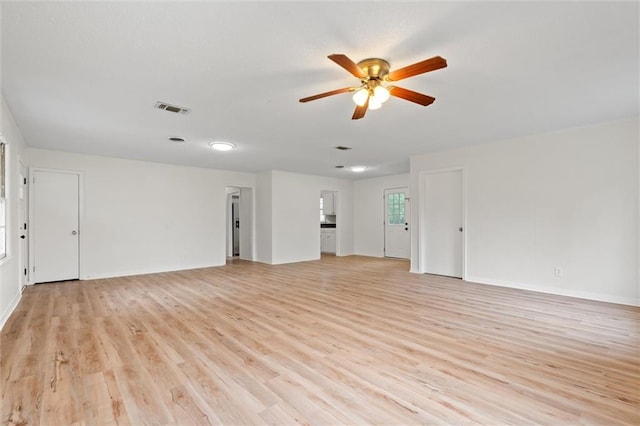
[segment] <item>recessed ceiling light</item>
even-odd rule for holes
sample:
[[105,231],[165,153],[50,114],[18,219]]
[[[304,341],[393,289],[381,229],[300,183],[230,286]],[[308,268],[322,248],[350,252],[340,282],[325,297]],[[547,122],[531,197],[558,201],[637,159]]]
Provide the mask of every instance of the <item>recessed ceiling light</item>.
[[212,149],[219,151],[228,151],[233,149],[237,146],[235,144],[227,142],[220,142],[214,141],[216,142],[210,142],[209,144]]
[[363,172],[368,168],[365,166],[353,166],[353,168],[352,166],[350,171],[358,173]]
[[169,140],[173,142],[185,142],[185,139],[184,138],[176,137],[170,137]]

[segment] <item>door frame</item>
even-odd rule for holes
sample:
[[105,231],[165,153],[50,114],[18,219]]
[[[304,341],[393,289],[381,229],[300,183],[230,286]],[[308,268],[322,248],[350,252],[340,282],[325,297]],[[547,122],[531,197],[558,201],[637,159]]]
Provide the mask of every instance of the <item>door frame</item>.
[[[405,194],[405,216],[407,211],[411,217],[410,189],[408,186],[401,186],[399,187],[383,188],[382,193],[383,203],[383,257],[391,259],[402,259],[404,258],[389,257],[386,252],[387,250],[387,237],[386,233],[387,221],[387,206],[386,191],[406,189]],[[409,256],[405,259],[410,260],[411,258],[411,251],[412,247],[411,240],[411,225],[412,225],[410,217],[408,222],[405,219],[405,223],[409,222]]]
[[[225,249],[225,257],[233,257],[233,236],[232,209],[233,197],[236,193],[226,192],[226,202],[225,225],[225,234],[226,238]],[[230,188],[237,188],[235,187],[226,187],[226,191]],[[239,195],[239,187],[237,194]]]
[[[24,243],[18,242],[19,283],[21,291],[29,283],[31,275],[30,266],[30,239],[29,235],[31,231],[30,219],[29,200],[30,187],[29,182],[30,177],[29,167],[24,164],[23,160],[19,156],[18,161],[18,176],[21,180],[18,184],[18,237],[25,235]],[[20,199],[20,190],[24,191]],[[25,246],[26,254],[23,250],[23,243]],[[26,268],[26,273],[22,270]],[[21,179],[25,178],[26,182]]]
[[[78,276],[80,281],[86,279],[84,274],[83,261],[84,231],[84,174],[80,171],[47,168],[29,167],[29,173],[28,216],[29,220],[28,222],[30,227],[28,235],[28,244],[30,248],[35,247],[34,242],[35,231],[34,212],[34,196],[35,188],[34,181],[36,172],[72,174],[78,176],[78,270]],[[34,260],[35,253],[31,248],[29,251],[29,276],[28,285],[34,285],[33,278],[34,277],[33,270],[35,259]]]
[[232,248],[230,246],[232,237],[230,233],[234,231],[231,226],[231,213],[232,193],[226,192],[230,189],[238,189],[240,194],[239,203],[240,212],[242,212],[242,190],[251,190],[251,205],[249,206],[248,213],[250,217],[250,234],[249,239],[251,242],[250,258],[246,259],[242,257],[242,236],[240,236],[240,254],[239,258],[243,260],[256,261],[256,191],[254,186],[242,185],[234,185],[230,184],[225,186],[225,212],[225,234],[226,236],[224,245],[225,263],[229,253]]
[[412,222],[417,223],[417,249],[418,273],[426,273],[425,264],[423,254],[426,251],[424,234],[426,226],[424,222],[424,216],[426,203],[425,194],[427,176],[440,173],[461,172],[462,188],[461,187],[462,207],[462,225],[463,229],[462,242],[462,280],[466,280],[467,274],[467,237],[468,233],[467,220],[467,171],[465,166],[456,166],[452,167],[420,171],[418,175],[418,217]]
[[[319,194],[321,199],[323,192],[329,192],[333,193],[334,212],[336,217],[336,221],[335,234],[335,256],[343,256],[341,253],[341,246],[340,242],[342,217],[341,209],[341,205],[339,201],[340,195],[340,191],[336,189],[320,189]],[[318,251],[318,259],[320,259],[322,254],[321,245],[321,228],[319,228],[319,232],[318,234],[319,238]],[[316,216],[319,220],[319,209],[318,212],[318,216]]]

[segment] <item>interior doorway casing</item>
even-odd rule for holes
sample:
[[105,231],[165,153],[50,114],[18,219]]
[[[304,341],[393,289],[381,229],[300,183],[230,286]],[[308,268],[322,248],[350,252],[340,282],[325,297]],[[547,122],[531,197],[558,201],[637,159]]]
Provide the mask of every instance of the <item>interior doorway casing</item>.
[[417,245],[418,251],[417,255],[418,267],[417,273],[429,273],[426,260],[427,252],[426,236],[428,225],[426,221],[427,200],[426,189],[427,178],[432,175],[444,173],[456,172],[460,172],[461,176],[460,194],[461,200],[461,225],[462,229],[461,244],[461,279],[466,279],[467,273],[467,239],[468,235],[466,206],[467,182],[467,173],[465,167],[452,167],[450,168],[428,170],[419,172],[418,189],[418,214],[417,221],[413,221],[417,224]]
[[[239,243],[238,258],[251,261],[255,261],[255,193],[254,188],[241,186],[228,186],[226,189],[226,219],[225,217],[226,241],[225,252],[228,257],[234,257],[234,230],[239,230],[236,234],[236,243]],[[237,219],[239,228],[235,228]],[[234,212],[238,214],[234,217]]]

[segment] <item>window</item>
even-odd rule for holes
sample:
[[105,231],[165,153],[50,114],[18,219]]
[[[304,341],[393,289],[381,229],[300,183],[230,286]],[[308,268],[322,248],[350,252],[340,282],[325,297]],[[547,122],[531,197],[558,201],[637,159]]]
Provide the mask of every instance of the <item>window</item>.
[[6,143],[0,141],[0,258],[6,257]]
[[392,193],[388,194],[387,205],[387,216],[388,224],[395,225],[405,225],[405,195],[403,191],[398,193]]

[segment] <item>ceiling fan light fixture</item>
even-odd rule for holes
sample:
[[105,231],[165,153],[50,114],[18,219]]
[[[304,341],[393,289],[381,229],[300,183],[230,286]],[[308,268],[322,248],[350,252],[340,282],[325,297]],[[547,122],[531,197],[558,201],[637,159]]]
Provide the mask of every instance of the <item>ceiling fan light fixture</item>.
[[369,100],[368,109],[373,110],[377,110],[377,109],[381,108],[382,104],[379,99],[374,96],[371,96]]
[[210,142],[209,145],[212,149],[219,151],[228,151],[233,149],[237,146],[235,144],[227,142],[213,141],[215,142]]
[[367,89],[365,88],[361,88],[355,92],[352,98],[355,104],[359,106],[363,106],[366,102],[368,97],[369,97],[369,93]]
[[389,99],[390,95],[389,90],[386,88],[380,85],[379,85],[374,88],[373,93],[373,98],[377,100],[381,104],[385,102]]
[[368,110],[378,109],[392,96],[426,107],[435,101],[434,97],[395,86],[384,87],[383,83],[393,82],[447,67],[447,61],[443,57],[437,56],[391,71],[388,61],[378,58],[369,58],[356,63],[344,54],[332,54],[327,57],[359,80],[361,84],[357,87],[345,87],[299,99],[303,103],[339,94],[356,92],[351,95],[356,106],[352,116],[352,120],[358,120],[363,118]]

